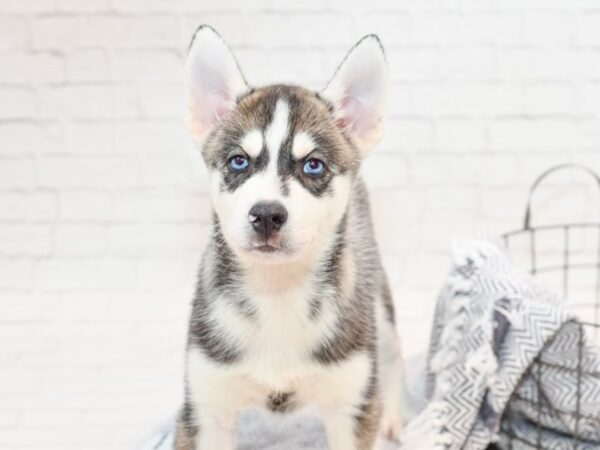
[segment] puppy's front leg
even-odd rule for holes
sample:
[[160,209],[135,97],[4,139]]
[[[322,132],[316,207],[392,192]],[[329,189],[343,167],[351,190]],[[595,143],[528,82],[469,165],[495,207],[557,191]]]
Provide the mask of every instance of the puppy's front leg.
[[215,418],[209,418],[201,419],[199,432],[196,438],[196,450],[211,450],[215,449],[232,450],[236,450],[236,444],[235,440],[236,432],[235,427],[236,419],[236,415],[230,414]]
[[330,416],[324,418],[325,427],[330,450],[373,450],[376,439],[381,413],[381,406],[379,396],[374,396],[364,403],[359,414],[355,416],[339,415]]
[[236,429],[235,429],[237,414],[232,412],[218,411],[204,409],[204,413],[198,412],[198,406],[192,406],[191,402],[186,402],[179,416],[175,439],[174,450],[211,450],[215,449],[230,450],[235,450],[236,446],[235,437]]
[[376,370],[376,356],[369,352],[359,352],[342,359],[325,364],[308,382],[304,383],[299,391],[299,397],[306,403],[312,403],[317,405],[322,416],[326,431],[330,450],[372,450],[377,433],[381,414],[381,403]]
[[[249,380],[244,375],[237,371],[235,365],[218,364],[208,358],[199,350],[192,347],[188,350],[187,365],[187,420],[189,433],[192,438],[193,450],[236,450],[236,423],[239,413],[246,407],[259,401],[262,392],[259,387]],[[185,446],[181,448],[187,450]]]
[[326,416],[324,419],[324,423],[329,446],[329,450],[339,450],[356,449],[356,439],[354,430],[355,426],[355,420],[351,417],[334,415],[336,416]]

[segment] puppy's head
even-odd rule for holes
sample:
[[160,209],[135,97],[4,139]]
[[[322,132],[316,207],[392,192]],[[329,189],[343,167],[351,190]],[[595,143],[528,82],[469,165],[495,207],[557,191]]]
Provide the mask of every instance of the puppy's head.
[[203,26],[197,31],[190,48],[186,66],[187,119],[190,132],[201,149],[209,171],[212,202],[224,237],[231,248],[241,257],[274,262],[301,258],[331,241],[346,211],[353,181],[362,160],[381,138],[388,80],[385,58],[379,40],[374,36],[366,36],[350,51],[325,89],[317,92],[294,86],[276,85],[253,89],[248,86],[232,53],[219,35],[211,27]]

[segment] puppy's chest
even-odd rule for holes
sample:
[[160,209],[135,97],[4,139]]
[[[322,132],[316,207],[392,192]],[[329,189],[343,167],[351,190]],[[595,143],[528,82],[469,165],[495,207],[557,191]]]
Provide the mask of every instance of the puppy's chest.
[[[256,381],[280,390],[288,390],[296,379],[313,374],[317,366],[312,357],[313,351],[333,333],[337,320],[332,292],[325,291],[317,294],[318,299],[306,289],[299,289],[288,292],[269,294],[254,294],[251,299],[253,314],[244,316],[232,311],[229,313],[237,315],[233,322],[224,324],[227,332],[237,341],[243,355],[238,368]],[[322,303],[319,314],[315,314],[314,309],[315,299]]]

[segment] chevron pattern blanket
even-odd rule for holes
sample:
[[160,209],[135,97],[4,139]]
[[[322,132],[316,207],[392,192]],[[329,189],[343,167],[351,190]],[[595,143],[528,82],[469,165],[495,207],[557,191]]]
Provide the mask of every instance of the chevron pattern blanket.
[[[502,449],[600,449],[600,353],[582,339],[582,327],[564,311],[562,299],[541,287],[528,275],[515,268],[501,248],[491,242],[471,241],[456,244],[454,263],[447,283],[439,298],[432,331],[427,378],[427,394],[429,402],[425,410],[410,423],[403,436],[402,448],[414,450],[486,449],[492,442]],[[556,368],[556,363],[565,368],[580,368],[585,375],[578,380],[577,372]],[[576,410],[584,416],[576,419]],[[575,441],[574,434],[581,440]]]

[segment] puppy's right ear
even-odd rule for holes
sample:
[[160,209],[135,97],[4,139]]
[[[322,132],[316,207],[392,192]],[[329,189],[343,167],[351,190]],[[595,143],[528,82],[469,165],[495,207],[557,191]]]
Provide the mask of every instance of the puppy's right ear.
[[185,90],[188,128],[199,147],[208,135],[234,108],[236,104],[236,98],[249,90],[248,86],[231,51],[219,34],[212,27],[204,25],[198,28],[191,42],[185,68]]

